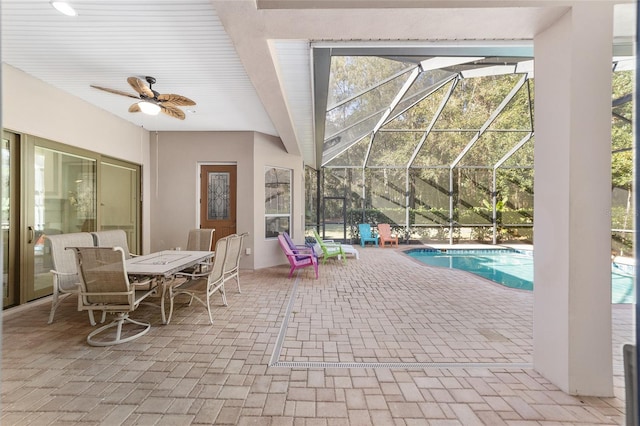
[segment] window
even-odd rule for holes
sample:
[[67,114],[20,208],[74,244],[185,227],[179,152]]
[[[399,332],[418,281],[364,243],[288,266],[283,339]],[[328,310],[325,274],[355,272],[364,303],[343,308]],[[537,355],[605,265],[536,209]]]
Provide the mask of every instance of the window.
[[277,168],[273,167],[265,167],[265,238],[276,238],[280,232],[290,232],[291,202],[291,183],[292,171],[288,169]]

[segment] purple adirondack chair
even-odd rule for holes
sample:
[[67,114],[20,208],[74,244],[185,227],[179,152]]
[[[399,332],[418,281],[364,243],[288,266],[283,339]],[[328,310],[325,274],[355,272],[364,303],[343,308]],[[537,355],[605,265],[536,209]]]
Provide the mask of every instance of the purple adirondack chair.
[[293,241],[290,236],[287,232],[283,232],[282,234],[284,238],[292,252],[297,253],[301,250],[304,254],[305,253],[311,252],[316,257],[316,261],[318,259],[318,255],[313,248],[314,247],[309,247],[305,245],[296,245]]
[[318,264],[317,259],[311,250],[305,251],[303,249],[299,249],[295,252],[291,250],[288,243],[283,235],[279,235],[278,238],[281,247],[287,257],[291,267],[289,275],[289,278],[291,278],[295,270],[304,267],[311,266],[315,269],[316,280],[318,277]]

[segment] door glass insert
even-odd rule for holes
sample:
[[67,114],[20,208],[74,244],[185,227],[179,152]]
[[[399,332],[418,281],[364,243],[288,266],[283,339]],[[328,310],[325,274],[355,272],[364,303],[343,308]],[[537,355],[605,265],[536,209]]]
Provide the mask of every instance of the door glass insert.
[[202,229],[214,229],[213,241],[212,246],[214,248],[217,240],[232,234],[236,233],[236,202],[237,174],[236,165],[215,165],[207,164],[200,166],[200,222],[199,227]]
[[230,215],[230,198],[229,194],[230,184],[230,174],[227,172],[209,172],[208,177],[207,216],[208,220],[228,220]]

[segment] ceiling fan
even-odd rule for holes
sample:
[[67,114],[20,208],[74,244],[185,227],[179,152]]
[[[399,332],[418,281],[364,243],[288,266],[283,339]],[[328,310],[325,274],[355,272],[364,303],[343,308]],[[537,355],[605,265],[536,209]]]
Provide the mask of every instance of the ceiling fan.
[[139,95],[134,95],[123,91],[92,85],[91,87],[111,93],[112,93],[140,100],[131,105],[128,110],[130,112],[141,112],[152,115],[156,115],[161,111],[169,116],[183,120],[185,119],[185,114],[178,106],[192,106],[197,104],[187,97],[175,94],[162,94],[152,89],[152,85],[156,83],[156,78],[146,75],[145,80],[149,84],[148,88],[141,79],[136,77],[131,77],[127,78],[127,82]]

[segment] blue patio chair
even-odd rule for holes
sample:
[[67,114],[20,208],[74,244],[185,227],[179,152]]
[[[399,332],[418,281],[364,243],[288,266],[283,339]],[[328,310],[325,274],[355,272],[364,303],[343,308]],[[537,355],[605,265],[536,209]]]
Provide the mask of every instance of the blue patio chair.
[[357,226],[359,227],[360,241],[361,247],[365,247],[366,242],[373,242],[377,248],[378,244],[378,240],[377,236],[373,236],[371,225],[365,223],[361,223]]

